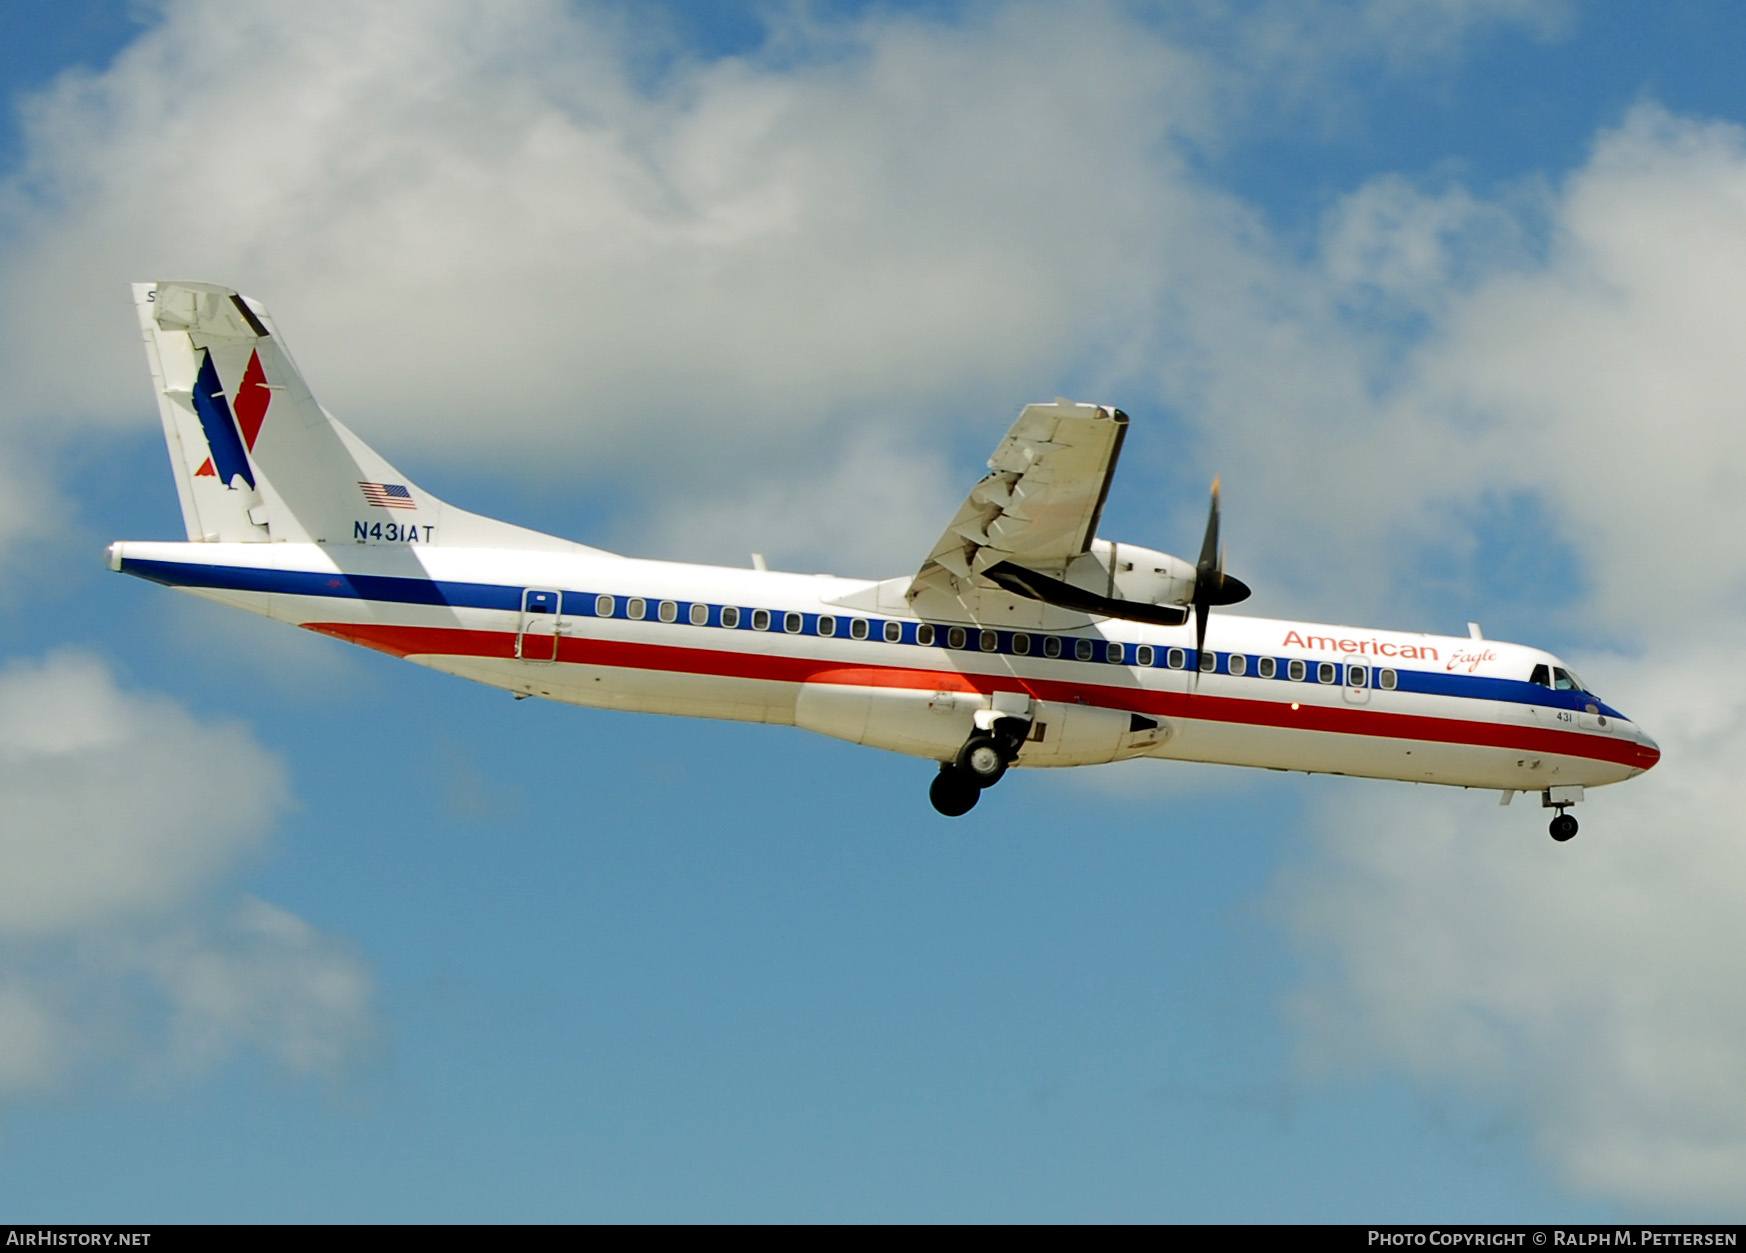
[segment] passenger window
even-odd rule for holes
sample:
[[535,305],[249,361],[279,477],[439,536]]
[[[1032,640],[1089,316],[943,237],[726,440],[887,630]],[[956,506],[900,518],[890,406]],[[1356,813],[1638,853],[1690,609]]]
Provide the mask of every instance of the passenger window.
[[1105,659],[1111,664],[1122,664],[1125,656],[1125,647],[1121,643],[1109,642],[1105,646]]
[[739,608],[734,606],[724,606],[721,611],[720,622],[722,627],[728,629],[737,629],[740,624],[741,613]]
[[708,624],[710,613],[709,605],[693,602],[689,610],[689,618],[692,625],[704,626]]
[[1140,645],[1137,649],[1136,664],[1141,667],[1152,667],[1154,663],[1154,651],[1151,645]]
[[771,615],[769,611],[764,609],[754,609],[752,616],[752,626],[755,631],[769,631],[771,623]]
[[1264,679],[1272,679],[1276,677],[1277,671],[1277,664],[1275,659],[1271,657],[1262,657],[1257,664],[1257,675]]
[[1551,687],[1551,677],[1549,665],[1540,662],[1533,669],[1529,682],[1546,687]]
[[1361,688],[1368,685],[1368,674],[1367,667],[1360,665],[1347,665],[1347,684],[1355,688]]
[[1058,658],[1062,650],[1062,642],[1059,637],[1047,636],[1044,640],[1043,652],[1046,658]]
[[1317,681],[1322,684],[1334,684],[1336,677],[1336,668],[1334,663],[1320,662],[1317,668]]
[[916,627],[916,643],[921,646],[933,646],[936,638],[935,628],[930,624],[922,623]]
[[1306,663],[1299,659],[1293,659],[1288,662],[1288,677],[1290,681],[1301,682],[1305,680],[1306,674]]
[[658,614],[659,620],[665,623],[675,622],[677,618],[677,606],[675,602],[663,600],[658,604]]
[[632,597],[627,602],[627,616],[633,620],[641,620],[645,617],[646,609],[646,602],[641,598]]
[[1169,669],[1180,670],[1186,668],[1186,651],[1180,648],[1170,648],[1167,654],[1167,662]]
[[834,616],[822,615],[817,619],[817,634],[824,637],[833,637],[836,633],[836,620]]
[[967,632],[963,627],[953,626],[948,629],[948,636],[947,643],[949,648],[956,649],[963,649],[967,642]]
[[1211,673],[1216,671],[1217,665],[1217,655],[1215,651],[1209,650],[1201,650],[1199,662],[1199,670],[1204,673]]
[[1012,651],[1018,655],[1029,655],[1031,647],[1030,635],[1023,633],[1015,633],[1012,639]]
[[1091,661],[1094,648],[1092,640],[1081,638],[1075,641],[1074,648],[1074,655],[1078,661]]
[[891,620],[886,620],[883,626],[883,635],[886,642],[902,642],[903,632],[901,623]]
[[1397,683],[1397,673],[1392,669],[1381,669],[1378,673],[1379,686],[1385,690],[1395,690]]
[[867,620],[856,618],[851,620],[850,629],[850,636],[856,640],[865,640],[869,633],[869,625]]
[[1245,655],[1237,654],[1231,654],[1228,659],[1227,665],[1228,673],[1234,676],[1241,676],[1247,673],[1247,659]]
[[991,630],[983,630],[980,634],[980,649],[985,652],[997,652],[999,645],[998,633]]
[[595,610],[596,615],[600,617],[609,618],[613,616],[615,611],[615,598],[610,595],[600,595],[596,597]]
[[786,633],[801,633],[804,625],[803,615],[795,612],[787,612],[784,618],[784,629]]

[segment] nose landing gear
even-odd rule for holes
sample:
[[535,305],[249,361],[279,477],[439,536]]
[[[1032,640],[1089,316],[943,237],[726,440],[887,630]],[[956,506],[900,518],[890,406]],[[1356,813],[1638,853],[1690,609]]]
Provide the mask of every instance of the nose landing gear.
[[1552,839],[1561,843],[1572,839],[1578,832],[1577,818],[1565,811],[1583,798],[1583,788],[1579,784],[1546,788],[1542,794],[1542,807],[1557,809],[1557,815],[1550,821],[1549,832]]
[[951,762],[943,763],[929,790],[929,798],[937,812],[950,817],[962,816],[975,806],[982,790],[998,783],[1017,756],[1029,732],[1030,722],[1018,718],[1004,717],[996,720],[989,729],[972,734]]

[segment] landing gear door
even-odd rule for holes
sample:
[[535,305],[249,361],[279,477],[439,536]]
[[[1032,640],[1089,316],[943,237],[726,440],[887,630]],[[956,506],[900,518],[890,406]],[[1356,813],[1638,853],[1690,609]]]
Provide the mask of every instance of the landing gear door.
[[527,588],[522,593],[518,631],[516,639],[516,656],[525,662],[550,663],[556,660],[559,637],[564,630],[561,608],[561,592],[551,589]]

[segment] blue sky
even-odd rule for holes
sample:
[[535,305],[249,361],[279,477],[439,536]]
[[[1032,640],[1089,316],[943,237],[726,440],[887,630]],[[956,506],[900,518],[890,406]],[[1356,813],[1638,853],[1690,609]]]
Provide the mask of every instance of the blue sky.
[[[1746,320],[1746,103],[1736,82],[1746,24],[1731,5],[1360,2],[1155,11],[1122,5],[751,8],[733,20],[547,4],[276,7],[189,2],[6,10],[0,143],[0,369],[0,813],[0,1205],[19,1220],[1590,1220],[1738,1216],[1746,1131],[1738,760],[1746,692],[1727,660],[1742,623],[1736,332]],[[108,574],[98,556],[111,538],[179,538],[180,524],[125,285],[152,276],[231,282],[270,305],[322,401],[419,481],[463,505],[631,553],[886,576],[917,564],[1021,403],[1064,394],[1121,405],[1135,420],[1105,529],[1119,540],[1192,551],[1210,477],[1223,472],[1232,563],[1264,612],[1519,639],[1560,650],[1668,749],[1655,775],[1590,798],[1577,842],[1554,847],[1538,809],[1480,794],[1161,764],[1012,775],[961,823],[932,814],[924,764],[780,730],[595,712],[522,701]]]

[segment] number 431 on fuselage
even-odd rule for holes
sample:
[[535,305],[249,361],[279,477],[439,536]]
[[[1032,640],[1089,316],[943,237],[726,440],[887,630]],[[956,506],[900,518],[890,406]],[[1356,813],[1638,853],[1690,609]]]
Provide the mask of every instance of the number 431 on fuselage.
[[1249,595],[1223,568],[1216,482],[1205,540],[1195,562],[1095,535],[1129,420],[1113,407],[1058,401],[1026,407],[916,573],[880,581],[631,559],[463,511],[416,486],[316,403],[260,303],[207,283],[138,283],[135,299],[187,532],[187,542],[115,542],[107,553],[112,568],[515,693],[596,707],[790,725],[939,763],[929,794],[940,813],[962,815],[1012,767],[1063,767],[1153,757],[1493,789],[1540,793],[1559,840],[1576,833],[1568,808],[1587,788],[1634,777],[1659,760],[1654,742],[1546,651],[1493,641],[1282,621],[1213,612]]

